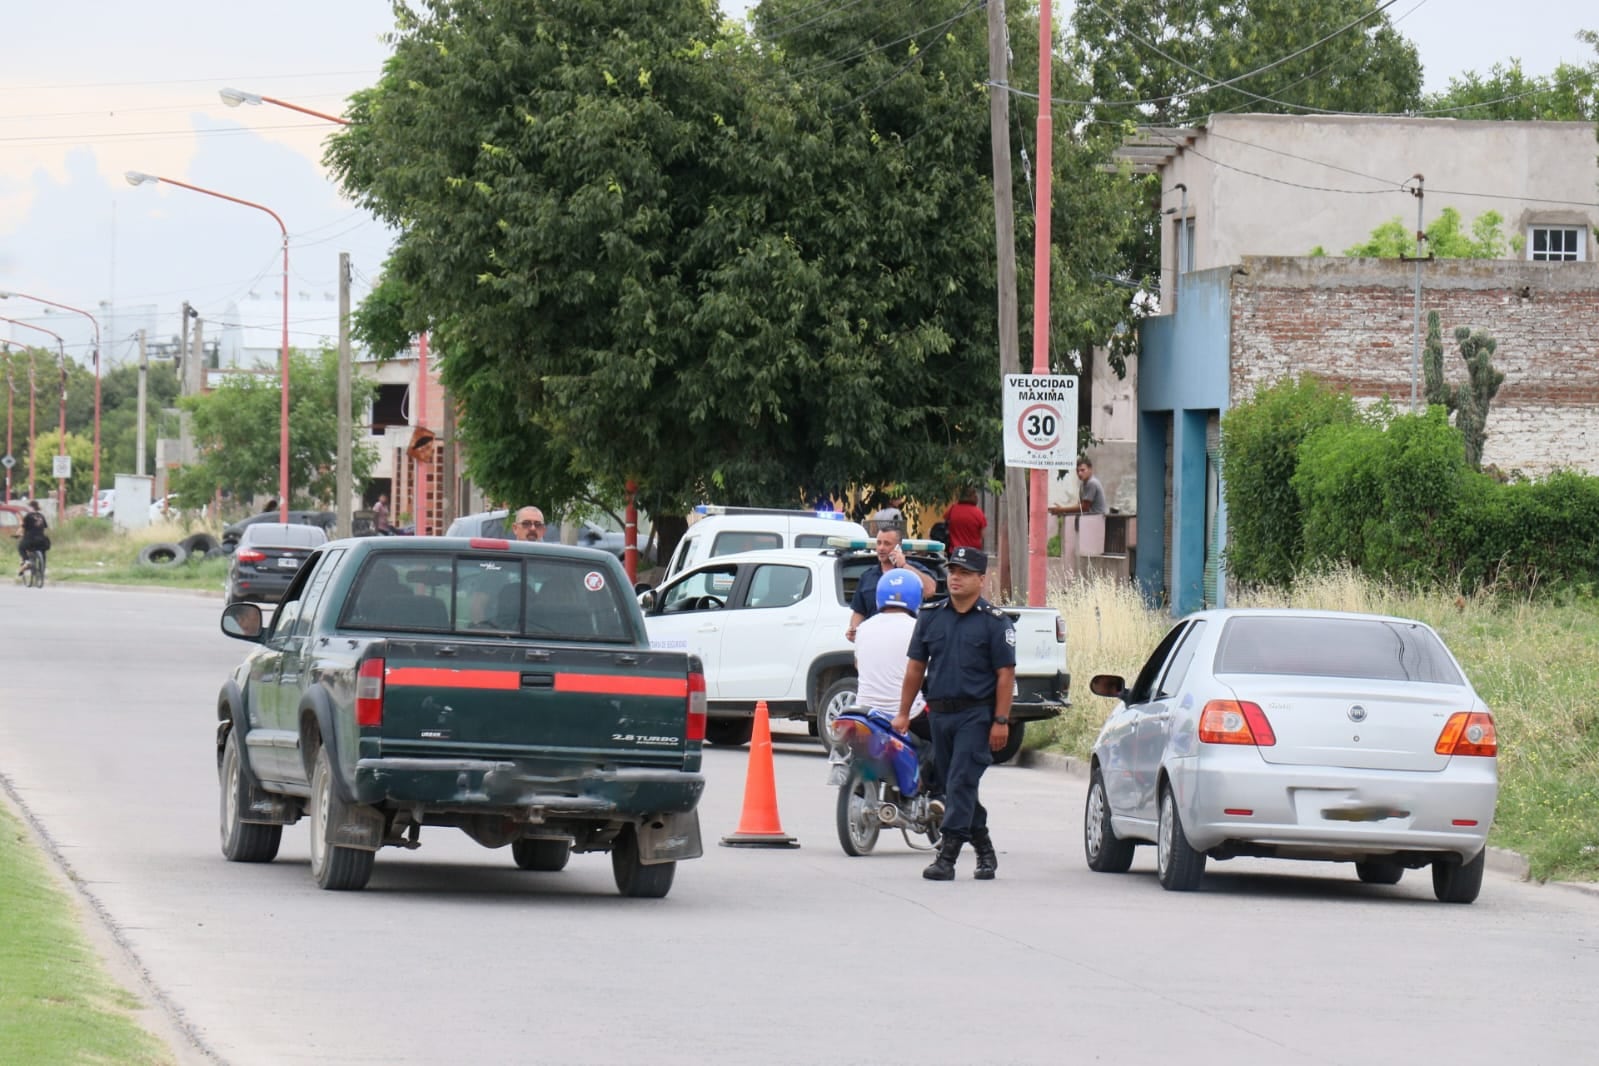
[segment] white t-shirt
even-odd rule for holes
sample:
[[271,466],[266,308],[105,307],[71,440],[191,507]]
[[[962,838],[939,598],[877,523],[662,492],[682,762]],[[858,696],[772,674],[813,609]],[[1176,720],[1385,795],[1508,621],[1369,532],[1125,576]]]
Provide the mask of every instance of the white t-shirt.
[[[908,646],[916,624],[915,616],[891,609],[876,614],[860,623],[855,637],[855,654],[858,676],[857,703],[862,706],[894,714],[898,712],[908,656]],[[912,707],[912,715],[920,713],[925,703],[919,692]]]

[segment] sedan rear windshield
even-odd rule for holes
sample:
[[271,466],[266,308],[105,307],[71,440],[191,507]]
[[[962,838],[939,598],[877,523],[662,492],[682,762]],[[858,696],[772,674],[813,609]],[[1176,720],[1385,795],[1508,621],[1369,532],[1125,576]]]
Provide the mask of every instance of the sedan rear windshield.
[[633,644],[635,635],[621,590],[606,569],[584,560],[503,555],[385,552],[369,557],[346,604],[341,627],[387,631],[432,632],[500,637],[526,637],[550,640]]
[[1405,681],[1461,685],[1464,681],[1437,636],[1421,625],[1365,618],[1292,617],[1278,615],[1231,618],[1221,633],[1215,663],[1215,673],[1295,675]]

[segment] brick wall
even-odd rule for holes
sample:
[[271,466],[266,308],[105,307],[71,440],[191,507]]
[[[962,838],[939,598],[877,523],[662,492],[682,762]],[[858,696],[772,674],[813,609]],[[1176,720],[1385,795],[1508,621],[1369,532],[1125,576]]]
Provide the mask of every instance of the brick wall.
[[[1453,335],[1457,325],[1486,331],[1498,341],[1493,363],[1506,377],[1489,410],[1484,463],[1536,475],[1567,466],[1599,474],[1599,264],[1448,260],[1422,264],[1422,336],[1425,341],[1427,311],[1438,311],[1442,319],[1445,379],[1458,386],[1467,378]],[[1230,392],[1235,405],[1259,388],[1295,374],[1311,373],[1366,400],[1388,397],[1404,408],[1411,396],[1415,265],[1396,261],[1324,258],[1246,257],[1232,278]]]

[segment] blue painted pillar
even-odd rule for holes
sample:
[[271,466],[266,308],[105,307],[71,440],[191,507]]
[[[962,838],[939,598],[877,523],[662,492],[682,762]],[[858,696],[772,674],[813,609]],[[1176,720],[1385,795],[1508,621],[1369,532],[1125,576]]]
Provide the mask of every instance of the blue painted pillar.
[[1165,545],[1165,457],[1172,415],[1166,411],[1141,411],[1139,417],[1137,460],[1137,518],[1139,531],[1135,577],[1147,603],[1154,605],[1162,602],[1164,591]]
[[1206,464],[1206,424],[1209,411],[1184,410],[1178,414],[1173,446],[1173,552],[1171,601],[1173,616],[1180,617],[1203,608],[1203,578],[1205,552]]

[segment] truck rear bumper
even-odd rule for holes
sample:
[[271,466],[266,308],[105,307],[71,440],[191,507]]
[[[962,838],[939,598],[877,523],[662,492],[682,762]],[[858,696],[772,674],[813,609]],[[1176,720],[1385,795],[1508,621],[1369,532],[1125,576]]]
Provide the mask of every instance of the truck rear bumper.
[[1068,696],[1071,675],[1065,671],[1059,671],[1052,675],[1029,675],[1016,677],[1016,689],[1011,708],[1011,718],[1020,721],[1040,720],[1057,717],[1070,703]]
[[567,776],[553,775],[514,760],[399,758],[368,758],[357,761],[353,786],[355,798],[361,804],[415,806],[443,809],[520,809],[552,815],[603,817],[680,813],[695,809],[706,783],[702,774],[649,768],[591,769]]

